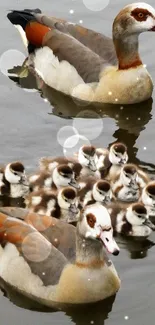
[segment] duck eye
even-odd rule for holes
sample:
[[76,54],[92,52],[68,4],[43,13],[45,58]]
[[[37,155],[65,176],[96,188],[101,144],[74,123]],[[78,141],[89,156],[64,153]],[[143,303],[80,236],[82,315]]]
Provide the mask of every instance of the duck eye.
[[145,17],[144,16],[144,15],[141,11],[139,14],[138,12],[138,17],[141,18]]
[[138,214],[138,218],[143,218],[143,216],[139,215]]
[[15,171],[14,174],[16,177],[18,175]]
[[120,157],[119,156],[116,152],[115,155],[116,157]]

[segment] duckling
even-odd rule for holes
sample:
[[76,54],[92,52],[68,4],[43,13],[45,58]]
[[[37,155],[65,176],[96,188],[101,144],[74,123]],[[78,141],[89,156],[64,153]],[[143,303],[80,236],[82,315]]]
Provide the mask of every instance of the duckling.
[[138,181],[138,171],[136,165],[130,164],[125,164],[121,169],[121,170],[112,181],[112,189],[115,197],[121,201],[132,202],[139,200],[140,194],[141,194],[141,190],[140,185]]
[[150,182],[143,188],[142,193],[140,200],[145,206],[148,212],[149,216],[154,217],[155,217],[155,181],[152,181]]
[[65,187],[69,185],[75,187],[75,188],[79,188],[79,186],[75,179],[75,174],[72,169],[68,165],[64,164],[55,167],[52,174],[48,172],[42,171],[44,172],[38,172],[40,173],[31,176],[29,180],[31,187],[33,190],[34,191],[38,190],[41,188],[46,188],[53,189],[57,190],[58,188]]
[[123,207],[120,205],[114,204],[110,206],[107,207],[108,212],[110,213],[113,229],[118,233],[122,234],[126,236],[147,237],[151,234],[152,230],[155,230],[155,227],[149,219],[148,212],[147,214],[147,210],[144,205],[144,204],[138,202],[136,203],[131,204],[127,207]]
[[88,175],[95,174],[93,173],[97,170],[96,165],[97,158],[96,154],[96,150],[94,146],[89,146],[83,145],[85,146],[80,147],[79,151],[76,155],[75,153],[75,158],[69,158],[61,157],[49,158],[44,157],[40,159],[39,164],[41,170],[45,170],[49,172],[52,172],[57,165],[62,164],[66,164],[71,168],[72,168],[75,174],[76,178],[77,178],[81,175],[85,176]]
[[30,212],[38,213],[44,215],[51,216],[62,220],[68,222],[68,223],[77,221],[79,216],[80,211],[79,206],[79,202],[77,196],[77,192],[74,188],[70,187],[66,187],[61,189],[60,190],[59,188],[57,196],[52,190],[45,189],[41,189],[41,190],[30,193],[25,199],[25,203]]
[[127,148],[125,144],[117,142],[112,145],[111,145],[109,150],[100,148],[96,149],[96,153],[98,158],[97,164],[97,168],[99,172],[101,178],[105,178],[105,177],[109,180],[117,174],[120,170],[123,164],[127,163],[128,159]]
[[109,182],[105,180],[100,180],[96,181],[96,179],[92,177],[90,177],[86,179],[86,185],[78,191],[78,196],[79,194],[80,201],[84,207],[85,206],[93,202],[100,202],[106,204],[107,204],[113,200],[114,198],[111,187],[110,182]]
[[21,198],[26,196],[29,192],[29,186],[25,172],[25,168],[23,164],[19,161],[15,161],[8,164],[7,164],[3,171],[1,168],[0,175],[1,173],[0,188],[0,195],[3,196],[7,196],[13,198]]

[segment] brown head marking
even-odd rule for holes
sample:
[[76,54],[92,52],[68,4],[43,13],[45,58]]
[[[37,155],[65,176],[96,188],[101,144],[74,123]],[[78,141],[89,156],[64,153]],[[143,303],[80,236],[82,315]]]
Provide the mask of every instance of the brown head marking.
[[94,226],[96,222],[96,216],[95,218],[94,214],[90,213],[89,214],[88,213],[86,217],[87,219],[88,225],[92,228],[94,228]]
[[135,165],[131,164],[126,164],[123,168],[124,172],[128,174],[133,175],[137,172],[137,169]]
[[151,184],[148,184],[146,188],[147,192],[153,196],[155,196],[155,182]]
[[16,172],[22,172],[20,173],[24,172],[25,169],[22,163],[17,161],[18,162],[14,162],[10,164],[11,169]]
[[147,214],[147,211],[145,207],[142,203],[135,203],[134,205],[133,203],[132,210],[134,211],[138,214]]
[[97,182],[97,188],[102,191],[107,192],[110,190],[110,183],[107,181],[101,180]]
[[123,143],[116,143],[113,145],[113,150],[114,148],[115,152],[120,152],[118,153],[124,154],[127,150],[126,144],[125,146]]
[[70,200],[72,200],[76,198],[77,193],[75,189],[71,187],[65,187],[62,191],[62,193],[65,197],[66,198]]
[[149,16],[153,18],[155,17],[146,9],[140,8],[135,8],[133,11],[132,9],[131,16],[135,18],[134,19],[140,22],[146,21]]
[[96,150],[94,146],[83,146],[83,151],[86,155],[91,156],[93,157],[95,154]]
[[63,164],[63,165],[58,166],[58,171],[63,177],[67,176],[65,177],[71,177],[73,175],[73,171],[67,164]]

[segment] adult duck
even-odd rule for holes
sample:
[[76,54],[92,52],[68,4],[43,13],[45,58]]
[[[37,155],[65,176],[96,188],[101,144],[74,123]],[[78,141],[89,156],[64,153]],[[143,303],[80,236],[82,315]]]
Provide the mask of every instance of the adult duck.
[[[82,212],[76,228],[61,221],[50,217],[31,214],[24,216],[25,221],[19,220],[10,216],[10,213],[4,208],[0,211],[5,211],[6,213],[0,213],[0,240],[2,244],[0,253],[0,277],[7,283],[14,287],[14,289],[20,292],[34,300],[46,305],[59,308],[63,304],[85,304],[100,301],[115,294],[118,290],[120,286],[120,281],[113,264],[108,261],[104,250],[104,246],[110,252],[115,255],[119,255],[119,249],[113,237],[113,233],[110,216],[106,208],[100,204],[96,203],[85,208]],[[62,250],[67,246],[71,248],[66,252],[72,252],[72,263],[68,257],[68,253],[62,253],[58,246],[62,239],[63,241]],[[45,235],[40,233],[41,229],[47,230]],[[13,213],[19,216],[18,207]],[[55,246],[52,242],[50,236],[52,236]]]
[[148,4],[139,2],[131,4],[122,9],[116,17],[113,24],[113,41],[101,34],[77,25],[72,24],[63,20],[44,15],[39,9],[35,10],[12,11],[7,16],[12,23],[17,26],[28,49],[30,56],[29,55],[28,65],[32,65],[35,73],[41,77],[46,84],[66,94],[82,100],[93,102],[123,104],[131,104],[144,101],[151,97],[153,89],[153,84],[150,76],[144,64],[143,65],[138,52],[138,38],[141,33],[147,31],[155,31],[155,9]]

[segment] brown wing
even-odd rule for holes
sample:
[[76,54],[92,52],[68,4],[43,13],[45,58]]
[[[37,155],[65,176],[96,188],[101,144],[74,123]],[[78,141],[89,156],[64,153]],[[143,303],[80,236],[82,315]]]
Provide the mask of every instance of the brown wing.
[[49,27],[56,29],[64,33],[68,33],[87,47],[110,63],[115,65],[116,63],[117,65],[117,59],[115,50],[112,39],[102,34],[86,28],[82,26],[75,24],[68,23],[67,21],[53,17],[46,16],[42,14],[37,14],[35,16],[39,22],[43,23],[44,24]]
[[22,221],[9,216],[6,214],[0,213],[0,240],[2,244],[11,243],[15,245],[19,252],[24,258],[28,264],[31,269],[32,273],[33,273],[40,277],[45,285],[53,285],[57,284],[61,275],[63,269],[68,262],[64,255],[59,251],[43,236],[33,227],[25,222]]
[[31,225],[40,232],[43,236],[47,238],[49,242],[59,250],[69,261],[73,261],[75,260],[76,248],[76,229],[75,227],[55,218],[41,215],[34,213],[29,213],[29,210],[27,209],[8,207],[4,207],[6,208],[0,208],[0,212],[16,218],[19,219],[19,218],[23,220],[27,223]]

